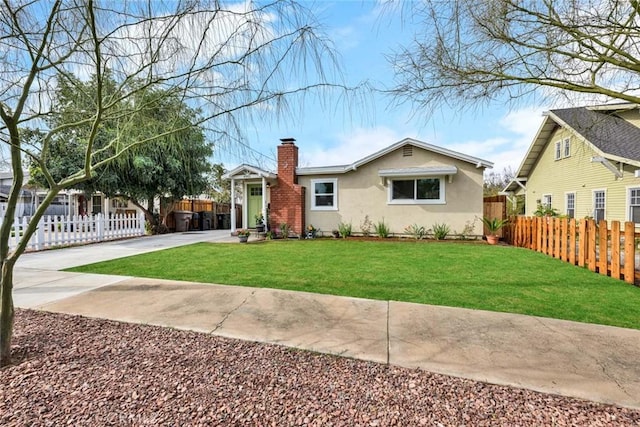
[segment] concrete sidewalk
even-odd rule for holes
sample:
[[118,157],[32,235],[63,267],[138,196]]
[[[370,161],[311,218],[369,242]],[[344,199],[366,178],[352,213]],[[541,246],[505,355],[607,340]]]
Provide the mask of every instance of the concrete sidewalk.
[[[56,271],[56,263],[45,271],[42,254],[27,254],[17,273],[27,276],[35,271],[48,272],[37,286],[17,288],[16,305],[58,312],[201,331],[222,336],[285,345],[303,349],[428,370],[492,383],[509,385],[636,408],[640,408],[640,331],[527,316],[396,302],[377,301],[267,289],[201,284],[117,276],[81,275]],[[84,259],[111,256],[119,251],[101,250],[97,244]],[[199,241],[232,241],[225,236],[190,237]],[[25,298],[25,289],[34,294],[39,292],[43,298]],[[148,245],[129,243],[130,247],[146,250]],[[61,264],[89,262],[58,259]],[[156,241],[156,245],[170,245],[168,241]]]

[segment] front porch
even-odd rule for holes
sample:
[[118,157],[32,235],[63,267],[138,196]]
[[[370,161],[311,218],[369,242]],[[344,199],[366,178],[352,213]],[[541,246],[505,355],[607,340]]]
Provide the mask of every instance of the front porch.
[[[255,231],[260,228],[268,229],[268,216],[270,200],[270,188],[277,183],[277,175],[271,172],[249,165],[243,164],[223,175],[223,178],[231,180],[231,234],[235,233],[237,221],[235,207],[239,200],[242,207],[242,213],[241,228]],[[236,185],[240,183],[242,190],[239,198],[236,190]]]

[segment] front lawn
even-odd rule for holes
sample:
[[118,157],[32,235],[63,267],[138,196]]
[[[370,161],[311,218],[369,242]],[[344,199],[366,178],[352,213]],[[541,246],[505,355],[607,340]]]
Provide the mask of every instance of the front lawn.
[[391,300],[525,314],[640,329],[640,288],[609,278],[526,249],[473,243],[437,242],[360,241],[319,239],[307,241],[277,241],[249,244],[197,244],[74,268],[67,271],[128,275],[143,277],[294,290],[384,300]]

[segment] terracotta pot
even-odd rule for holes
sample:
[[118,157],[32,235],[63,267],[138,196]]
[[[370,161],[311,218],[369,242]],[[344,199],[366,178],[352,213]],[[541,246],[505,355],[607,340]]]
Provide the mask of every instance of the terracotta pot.
[[486,235],[486,237],[488,244],[492,245],[496,245],[499,241],[499,236],[495,235]]

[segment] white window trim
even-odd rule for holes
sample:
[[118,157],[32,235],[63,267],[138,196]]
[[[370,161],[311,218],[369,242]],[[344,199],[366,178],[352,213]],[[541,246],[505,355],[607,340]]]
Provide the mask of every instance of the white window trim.
[[[626,194],[625,209],[626,213],[625,220],[628,221],[632,221],[631,214],[630,215],[631,207],[630,202],[631,200],[630,193],[632,189],[640,189],[640,185],[632,185],[630,186],[626,186]],[[637,224],[637,226],[640,226],[640,224]]]
[[[547,193],[542,195],[541,204],[543,207],[552,208],[553,208],[553,194],[551,193]],[[547,205],[546,201],[547,198],[552,202],[548,204]]]
[[573,206],[574,213],[573,218],[576,218],[576,192],[574,191],[568,191],[570,192],[565,192],[565,214],[568,215],[568,209],[569,211],[568,202],[568,196],[569,194],[573,194],[573,200],[574,208]]
[[[389,179],[388,192],[388,205],[442,205],[446,204],[445,187],[445,175],[439,175],[437,176],[411,177],[394,177],[393,179]],[[398,181],[411,180],[415,182],[420,179],[439,179],[440,187],[439,191],[440,195],[440,199],[393,199],[393,181],[398,180]]]
[[604,218],[606,221],[607,211],[607,199],[608,201],[607,193],[607,189],[605,188],[601,188],[597,189],[593,189],[592,192],[592,205],[591,205],[593,218],[595,219],[595,213],[596,207],[595,208],[596,197],[595,199],[596,192],[604,192]]
[[556,141],[554,145],[554,160],[557,161],[561,159],[562,157],[563,152],[562,149],[563,149],[562,144],[562,140],[558,141]]
[[[311,199],[310,210],[315,211],[338,211],[338,178],[324,178],[322,179],[311,179],[310,182],[311,191],[310,192]],[[325,183],[329,182],[333,183],[333,187],[334,191],[333,195],[334,201],[333,206],[316,206],[315,183]]]
[[[563,158],[567,158],[571,157],[571,147],[570,138],[564,138],[562,142],[562,156]],[[569,150],[569,151],[568,155],[567,153],[567,146]]]

